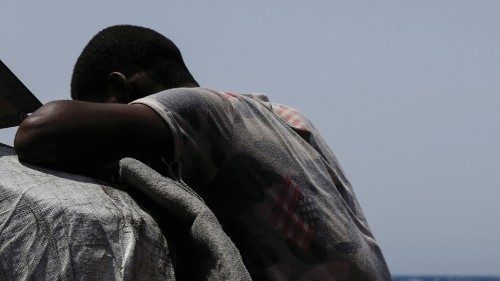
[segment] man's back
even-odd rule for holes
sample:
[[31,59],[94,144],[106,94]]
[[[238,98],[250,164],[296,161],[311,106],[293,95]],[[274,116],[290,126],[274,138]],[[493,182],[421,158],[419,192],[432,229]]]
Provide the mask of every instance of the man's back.
[[197,88],[169,90],[134,102],[148,105],[161,115],[174,135],[174,158],[170,166],[175,167],[172,176],[181,178],[198,191],[217,214],[223,225],[241,251],[246,265],[255,278],[277,280],[386,280],[391,278],[383,257],[351,188],[333,154],[312,124],[296,110],[282,105],[271,104],[264,95],[244,95]]

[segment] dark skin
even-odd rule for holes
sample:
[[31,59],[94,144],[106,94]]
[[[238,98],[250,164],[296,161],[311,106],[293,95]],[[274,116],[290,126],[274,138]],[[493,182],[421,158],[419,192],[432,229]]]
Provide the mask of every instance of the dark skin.
[[[111,162],[116,161],[124,157],[133,157],[140,160],[145,160],[170,155],[173,147],[171,133],[162,119],[153,109],[141,104],[126,104],[137,98],[146,96],[167,89],[164,85],[156,82],[142,71],[128,77],[119,72],[113,72],[109,74],[105,92],[99,102],[88,102],[67,100],[50,102],[44,105],[21,123],[15,137],[14,146],[20,161],[31,163],[74,172],[91,172]],[[198,86],[195,82],[182,84],[177,87],[193,87]]]

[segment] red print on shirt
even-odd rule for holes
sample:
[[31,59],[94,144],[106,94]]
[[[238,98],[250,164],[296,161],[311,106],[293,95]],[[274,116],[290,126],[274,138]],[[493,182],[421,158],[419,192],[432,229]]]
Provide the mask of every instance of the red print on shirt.
[[299,186],[295,184],[291,178],[287,177],[281,187],[273,209],[272,224],[287,238],[292,240],[297,246],[307,252],[314,233],[313,227],[303,220],[295,210],[298,203],[302,197],[302,193]]

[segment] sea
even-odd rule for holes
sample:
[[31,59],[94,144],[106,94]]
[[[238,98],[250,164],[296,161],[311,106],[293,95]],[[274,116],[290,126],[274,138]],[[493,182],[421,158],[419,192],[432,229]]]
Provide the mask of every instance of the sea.
[[495,277],[493,276],[432,276],[428,275],[430,276],[393,276],[393,281],[500,281],[500,276]]

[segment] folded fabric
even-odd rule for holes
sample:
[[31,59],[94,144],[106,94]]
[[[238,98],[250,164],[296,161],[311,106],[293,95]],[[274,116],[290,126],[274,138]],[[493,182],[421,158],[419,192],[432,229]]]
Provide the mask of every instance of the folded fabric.
[[141,191],[158,203],[164,208],[186,223],[189,227],[188,231],[195,246],[189,248],[192,252],[187,255],[198,256],[196,260],[202,264],[195,266],[203,272],[198,272],[197,276],[203,276],[205,280],[251,280],[250,276],[242,261],[239,251],[223,230],[215,216],[198,195],[186,185],[180,182],[164,177],[146,165],[134,159],[126,158],[120,161],[120,174],[123,180],[135,188]]

